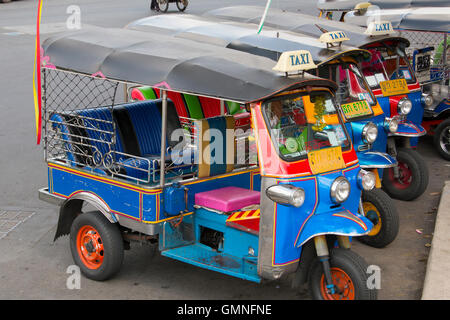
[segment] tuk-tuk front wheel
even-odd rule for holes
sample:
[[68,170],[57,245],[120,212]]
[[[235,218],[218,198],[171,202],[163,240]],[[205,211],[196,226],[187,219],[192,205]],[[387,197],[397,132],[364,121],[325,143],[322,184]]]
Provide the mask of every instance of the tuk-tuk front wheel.
[[382,184],[384,190],[393,198],[406,201],[414,200],[425,192],[428,185],[429,176],[426,162],[423,159],[417,151],[407,148],[402,148],[398,150],[397,157],[398,164],[397,168],[384,169]]
[[348,249],[338,248],[333,248],[330,252],[330,268],[332,279],[336,291],[333,295],[327,291],[326,282],[322,264],[317,257],[311,264],[309,274],[309,287],[312,298],[319,300],[374,300],[378,297],[376,289],[369,289],[367,285],[367,270],[368,266],[364,259],[356,253]]
[[450,161],[450,119],[447,119],[439,124],[436,128],[434,136],[434,144],[440,155],[445,159]]
[[71,252],[75,263],[79,266],[82,273],[88,278],[94,280],[101,281],[109,279],[119,271],[122,265],[124,252],[123,241],[120,231],[116,224],[112,224],[101,212],[87,212],[76,217],[72,225],[70,235],[70,242]]
[[362,195],[362,202],[365,216],[375,225],[368,235],[356,238],[361,242],[373,247],[380,248],[384,247],[393,242],[397,236],[399,231],[399,216],[393,201],[382,189],[374,189],[370,191],[364,191]]

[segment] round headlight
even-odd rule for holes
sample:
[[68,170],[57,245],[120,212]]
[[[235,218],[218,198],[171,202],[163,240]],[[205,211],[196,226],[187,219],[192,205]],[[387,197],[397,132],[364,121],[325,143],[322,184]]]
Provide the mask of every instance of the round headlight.
[[303,189],[287,184],[285,185],[274,185],[267,188],[266,191],[267,196],[273,201],[282,204],[286,205],[291,205],[295,207],[299,207],[303,205],[305,198],[305,193]]
[[421,101],[422,103],[425,107],[429,107],[433,104],[434,100],[431,94],[422,93]]
[[376,125],[374,123],[370,122],[363,127],[362,134],[362,138],[365,144],[366,143],[371,144],[375,142],[378,134],[378,129]]
[[412,103],[407,97],[403,98],[398,102],[398,113],[402,115],[406,115],[409,114],[412,108]]
[[399,123],[398,119],[394,117],[395,118],[386,118],[385,121],[384,125],[387,132],[393,133],[397,132]]
[[371,172],[361,169],[358,174],[358,184],[361,189],[368,191],[372,190],[375,186],[376,185],[376,181],[375,174]]
[[343,176],[336,178],[333,182],[331,186],[330,195],[333,202],[337,203],[341,203],[345,201],[349,197],[350,193],[350,184],[348,180],[344,177]]

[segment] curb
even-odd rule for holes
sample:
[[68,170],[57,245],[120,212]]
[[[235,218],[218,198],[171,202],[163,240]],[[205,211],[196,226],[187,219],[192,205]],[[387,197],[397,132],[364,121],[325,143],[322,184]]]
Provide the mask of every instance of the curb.
[[450,283],[447,272],[450,268],[450,249],[449,245],[450,241],[450,181],[446,181],[443,188],[437,213],[434,233],[430,250],[430,254],[428,259],[422,295],[422,300],[450,300]]

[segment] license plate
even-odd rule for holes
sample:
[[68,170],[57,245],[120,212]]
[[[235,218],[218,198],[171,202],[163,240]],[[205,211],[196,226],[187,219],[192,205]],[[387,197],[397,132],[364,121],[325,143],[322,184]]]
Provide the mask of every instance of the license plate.
[[382,91],[383,96],[389,96],[396,95],[405,94],[409,93],[409,91],[406,80],[404,79],[394,79],[396,80],[392,80],[384,81],[380,82],[380,87]]
[[315,151],[308,153],[308,160],[311,170],[313,174],[317,174],[335,170],[345,168],[345,163],[343,158],[341,146],[337,147],[333,147]]
[[349,120],[356,118],[373,114],[373,112],[366,100],[360,100],[362,101],[351,102],[353,103],[345,104],[341,105],[341,107],[346,119]]

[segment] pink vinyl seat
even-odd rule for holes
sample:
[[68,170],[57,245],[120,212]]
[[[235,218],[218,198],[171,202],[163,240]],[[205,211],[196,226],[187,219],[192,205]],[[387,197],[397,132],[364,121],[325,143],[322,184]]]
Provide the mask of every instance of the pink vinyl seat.
[[198,193],[195,196],[195,204],[204,207],[224,212],[229,212],[239,210],[247,206],[258,204],[260,203],[260,192],[242,188],[236,187],[226,187],[217,189]]

